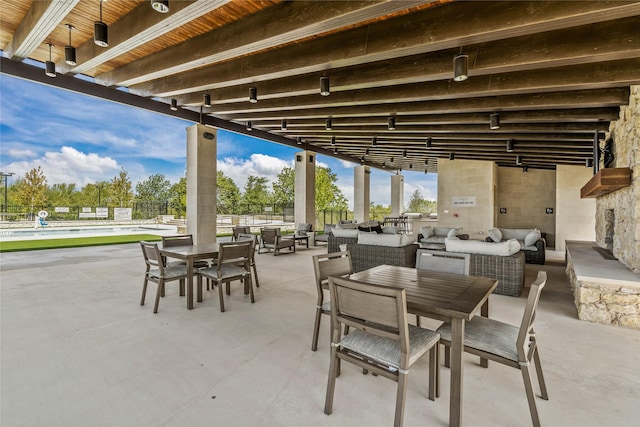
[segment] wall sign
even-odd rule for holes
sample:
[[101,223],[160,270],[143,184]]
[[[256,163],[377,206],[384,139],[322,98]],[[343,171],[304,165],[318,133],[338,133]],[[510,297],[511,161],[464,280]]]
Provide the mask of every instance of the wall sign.
[[452,205],[456,207],[475,207],[476,205],[476,196],[458,196],[452,198]]

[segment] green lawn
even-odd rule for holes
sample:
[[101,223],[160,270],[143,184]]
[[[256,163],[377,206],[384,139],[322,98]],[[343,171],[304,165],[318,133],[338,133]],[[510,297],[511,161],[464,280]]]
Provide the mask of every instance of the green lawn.
[[139,242],[140,240],[153,241],[161,241],[161,236],[150,234],[136,234],[133,235],[99,236],[93,237],[85,237],[57,239],[29,240],[0,242],[0,252],[26,251],[31,250],[51,249],[77,247],[107,245]]

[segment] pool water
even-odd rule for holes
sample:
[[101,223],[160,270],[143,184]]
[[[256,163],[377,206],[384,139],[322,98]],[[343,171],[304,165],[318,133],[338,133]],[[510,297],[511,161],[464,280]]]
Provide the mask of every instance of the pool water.
[[36,229],[0,229],[0,240],[4,241],[17,240],[77,237],[90,236],[100,236],[149,233],[154,234],[164,234],[168,231],[175,231],[155,226],[151,227],[135,226],[122,226],[80,227],[67,227],[49,228],[45,227]]

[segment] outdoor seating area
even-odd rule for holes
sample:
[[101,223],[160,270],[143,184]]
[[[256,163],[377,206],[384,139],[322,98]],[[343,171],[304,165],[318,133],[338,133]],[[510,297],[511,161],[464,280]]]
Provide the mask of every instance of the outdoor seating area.
[[[3,396],[2,425],[211,425],[212,420],[221,425],[346,425],[357,426],[390,425],[394,422],[396,388],[382,376],[363,375],[362,368],[344,362],[335,383],[332,415],[324,414],[330,362],[330,321],[320,322],[316,352],[311,350],[318,298],[312,256],[326,254],[326,246],[311,247],[288,257],[256,256],[261,286],[254,289],[255,302],[237,286],[224,300],[229,310],[220,313],[217,288],[203,292],[202,302],[194,302],[194,310],[186,310],[187,303],[178,286],[167,286],[159,313],[139,304],[144,265],[139,243],[85,248],[8,253],[2,254],[2,384]],[[525,264],[526,286],[520,297],[490,294],[489,318],[516,327],[522,322],[531,284],[542,270],[548,274],[536,311],[537,344],[549,400],[541,400],[536,381],[534,387],[538,416],[542,425],[573,426],[598,425],[633,426],[640,417],[637,397],[640,393],[640,377],[637,371],[638,330],[579,321],[561,253],[547,252],[546,265]],[[475,355],[464,354],[462,424],[471,426],[530,425],[531,419],[522,377],[509,366],[491,362],[484,369]],[[424,356],[413,364],[404,399],[404,425],[448,425],[450,413],[450,371],[440,363],[440,394],[434,401],[429,400],[429,356]],[[436,331],[442,322],[421,316],[422,326]]]

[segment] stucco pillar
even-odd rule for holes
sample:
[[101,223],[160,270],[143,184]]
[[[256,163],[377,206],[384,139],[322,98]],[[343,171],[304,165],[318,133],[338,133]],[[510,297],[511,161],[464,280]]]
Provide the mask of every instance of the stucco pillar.
[[187,233],[192,234],[194,239],[194,243],[216,243],[216,203],[217,169],[217,130],[200,124],[196,124],[187,128],[187,160],[186,164],[187,190]]
[[370,175],[371,171],[369,166],[362,165],[354,167],[354,217],[357,222],[369,221],[370,195]]
[[309,151],[302,151],[295,154],[295,199],[294,218],[296,223],[312,223],[315,231],[316,225],[315,216],[316,218],[315,205],[315,177],[316,153]]
[[404,176],[399,174],[391,176],[391,216],[395,217],[399,216],[403,213],[404,209]]

